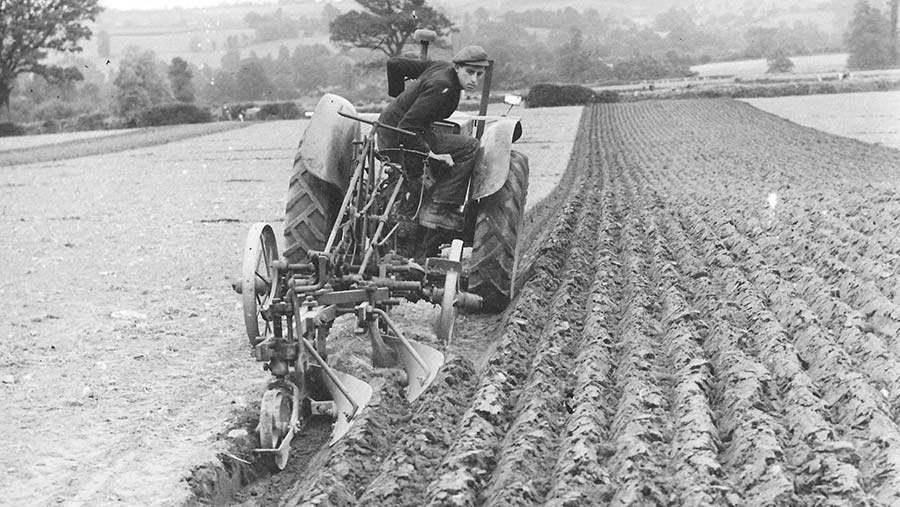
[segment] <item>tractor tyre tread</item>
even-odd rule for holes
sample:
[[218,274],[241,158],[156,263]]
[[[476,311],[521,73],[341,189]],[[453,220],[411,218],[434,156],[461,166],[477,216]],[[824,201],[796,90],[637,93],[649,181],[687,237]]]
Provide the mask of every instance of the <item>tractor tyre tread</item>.
[[472,253],[469,270],[468,290],[482,297],[484,301],[483,309],[489,312],[499,312],[505,309],[514,295],[518,248],[518,237],[522,227],[529,173],[528,158],[523,154],[514,150],[510,154],[510,166],[507,180],[499,191],[480,200],[477,206]]
[[285,224],[284,228],[285,244],[284,256],[290,262],[304,262],[308,251],[324,249],[340,204],[338,192],[334,186],[320,179],[301,167],[293,173],[290,179],[285,212]]

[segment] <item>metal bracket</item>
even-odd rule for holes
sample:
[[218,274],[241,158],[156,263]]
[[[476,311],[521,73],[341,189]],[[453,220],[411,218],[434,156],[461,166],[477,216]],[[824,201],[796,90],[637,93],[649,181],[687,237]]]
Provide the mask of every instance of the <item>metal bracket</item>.
[[425,265],[426,275],[436,274],[444,276],[450,272],[460,272],[462,268],[462,262],[436,257],[427,258]]

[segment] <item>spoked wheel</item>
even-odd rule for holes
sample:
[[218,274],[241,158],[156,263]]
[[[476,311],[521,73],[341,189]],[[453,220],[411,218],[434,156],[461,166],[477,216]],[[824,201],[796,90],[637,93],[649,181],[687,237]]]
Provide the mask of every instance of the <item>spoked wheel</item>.
[[[458,292],[459,269],[447,271],[445,279],[444,288],[441,305],[441,310],[437,325],[437,336],[445,345],[449,345],[453,337],[454,325],[458,312],[456,305],[456,300]],[[451,244],[449,258],[452,261],[461,262],[463,250],[463,241],[459,239],[454,239]]]
[[276,271],[273,266],[273,262],[278,259],[277,243],[270,225],[263,223],[256,223],[251,228],[248,234],[244,250],[242,276],[242,296],[245,326],[251,346],[255,346],[258,342],[273,334],[273,324],[264,313],[272,294],[272,290],[275,279]]
[[[292,404],[291,395],[287,390],[280,388],[266,390],[261,403],[258,430],[261,449],[278,449],[290,427]],[[288,444],[283,451],[265,454],[271,465],[278,470],[283,470],[286,466],[290,449]]]

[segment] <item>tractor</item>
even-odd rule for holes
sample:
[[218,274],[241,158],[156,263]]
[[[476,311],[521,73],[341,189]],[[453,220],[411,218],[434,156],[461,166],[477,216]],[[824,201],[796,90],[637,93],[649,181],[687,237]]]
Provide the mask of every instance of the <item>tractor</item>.
[[[464,213],[465,229],[453,232],[438,255],[421,258],[419,213],[430,199],[429,182],[441,176],[427,159],[423,175],[408,174],[403,161],[428,155],[401,147],[393,154],[378,149],[376,131],[385,128],[412,134],[377,122],[377,115],[357,113],[353,104],[338,95],[326,94],[319,100],[297,149],[289,184],[283,235],[284,252],[279,254],[274,227],[265,223],[253,224],[246,239],[240,283],[234,288],[241,293],[245,327],[254,356],[274,378],[261,400],[258,429],[260,446],[257,450],[277,471],[286,467],[292,439],[306,419],[319,414],[333,417],[330,445],[344,437],[373,394],[370,384],[329,366],[327,337],[338,316],[355,315],[357,332],[366,334],[371,344],[373,367],[405,369],[405,397],[412,403],[432,384],[444,362],[444,353],[434,347],[408,339],[389,315],[391,309],[405,302],[427,301],[437,306],[434,325],[440,349],[451,347],[457,312],[501,312],[514,296],[518,252],[528,180],[528,159],[510,147],[522,134],[521,122],[507,116],[486,116],[493,64],[485,72],[479,115],[456,113],[433,128],[479,137],[483,153],[471,177]],[[434,32],[420,30],[416,33],[425,59]],[[506,96],[511,109],[519,97]]]

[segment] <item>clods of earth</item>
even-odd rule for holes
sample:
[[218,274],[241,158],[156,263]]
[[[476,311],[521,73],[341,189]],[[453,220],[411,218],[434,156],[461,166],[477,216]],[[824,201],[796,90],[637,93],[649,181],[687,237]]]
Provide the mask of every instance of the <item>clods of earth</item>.
[[[35,213],[5,211],[2,226],[27,241],[3,249],[27,248],[31,261],[13,266],[18,276],[41,281],[39,295],[15,293],[12,335],[2,347],[3,389],[10,410],[0,442],[6,453],[3,493],[46,482],[29,456],[38,429],[56,443],[44,447],[43,463],[70,478],[50,493],[68,502],[65,490],[119,495],[111,480],[91,466],[123,462],[112,474],[141,471],[142,442],[198,435],[217,456],[185,481],[195,489],[185,502],[243,505],[558,506],[603,505],[900,505],[900,306],[900,152],[803,128],[733,100],[694,100],[595,105],[584,109],[565,173],[542,203],[529,209],[520,293],[501,316],[461,316],[458,340],[445,350],[448,360],[434,385],[412,405],[403,399],[400,374],[368,366],[365,346],[349,327],[335,330],[333,358],[376,388],[372,401],[345,439],[328,448],[328,424],[310,424],[295,444],[288,469],[275,475],[259,474],[252,455],[239,453],[253,444],[253,394],[264,390],[265,378],[237,341],[235,298],[223,287],[225,273],[196,280],[191,263],[226,265],[207,242],[239,242],[236,224],[199,222],[210,210],[187,207],[184,194],[152,207],[177,219],[161,226],[158,217],[134,220],[147,226],[115,232],[118,217],[69,211],[42,198]],[[78,437],[66,429],[98,433],[127,450],[118,456],[78,454]],[[419,317],[434,309],[410,307],[396,317],[416,339],[441,348]],[[91,269],[65,270],[80,245],[108,239],[110,258],[83,260]],[[224,410],[233,416],[228,427],[180,427],[193,410]],[[243,222],[257,202],[238,190],[218,197]],[[197,188],[208,179],[253,178],[240,164],[193,176]],[[142,272],[158,251],[181,247],[185,261]],[[212,383],[222,396],[183,398],[178,374],[185,384]],[[3,193],[40,195],[41,186],[56,188],[56,197],[75,190],[29,180],[28,186],[3,188]],[[64,327],[80,333],[52,345],[40,337]],[[128,309],[127,318],[83,319],[92,304],[107,315]],[[47,214],[90,237],[56,233]],[[187,229],[206,231],[188,245],[169,240]],[[85,353],[94,368],[74,370],[66,362]],[[123,394],[132,401],[109,414],[103,404]],[[28,169],[13,167],[10,182],[26,182]],[[174,277],[182,278],[180,287],[159,288]],[[164,373],[141,367],[148,359]],[[49,173],[58,178],[70,170],[57,168]],[[109,191],[107,200],[128,200]],[[147,293],[133,296],[132,284]],[[127,235],[140,241],[112,241]]]

